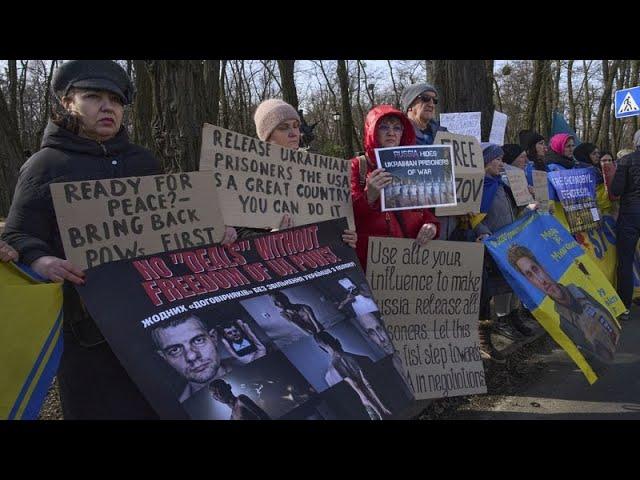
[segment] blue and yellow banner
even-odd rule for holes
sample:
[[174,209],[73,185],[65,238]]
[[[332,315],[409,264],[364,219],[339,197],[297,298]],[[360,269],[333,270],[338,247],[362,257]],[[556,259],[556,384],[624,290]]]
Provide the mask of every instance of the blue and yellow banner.
[[63,297],[61,284],[44,282],[37,274],[24,265],[0,262],[0,419],[36,419],[58,367],[62,349],[62,338],[61,334]]
[[576,169],[552,171],[548,173],[548,179],[555,191],[555,195],[550,195],[550,199],[559,200],[564,210],[571,234],[595,229],[600,227],[601,216],[596,203],[596,176],[592,167]]
[[551,215],[532,212],[495,233],[484,243],[516,294],[555,341],[566,351],[592,384],[613,361],[621,327],[616,318],[626,310],[615,290],[592,260],[565,228]]

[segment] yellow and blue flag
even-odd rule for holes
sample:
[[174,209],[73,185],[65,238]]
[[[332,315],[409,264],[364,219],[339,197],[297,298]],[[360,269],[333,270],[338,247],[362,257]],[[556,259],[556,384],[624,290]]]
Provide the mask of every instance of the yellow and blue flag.
[[26,266],[20,264],[0,262],[0,419],[36,419],[57,370],[62,352],[62,309],[63,303],[62,284],[47,282]]

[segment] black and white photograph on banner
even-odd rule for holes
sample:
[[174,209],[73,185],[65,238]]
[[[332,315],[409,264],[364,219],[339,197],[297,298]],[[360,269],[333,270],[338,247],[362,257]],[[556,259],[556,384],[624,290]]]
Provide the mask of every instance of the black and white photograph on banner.
[[345,319],[345,314],[340,312],[334,303],[325,296],[312,284],[280,290],[275,290],[265,295],[241,301],[241,303],[254,319],[274,341],[278,347],[282,348],[325,329],[334,324]]
[[281,352],[275,352],[240,369],[235,369],[228,374],[209,383],[208,387],[200,391],[185,403],[185,408],[193,419],[210,420],[266,420],[278,418],[310,400],[317,393]]
[[212,381],[230,372],[235,366],[246,365],[274,350],[273,343],[239,304],[229,304],[222,308],[216,308],[200,314],[189,313],[174,317],[170,320],[152,327],[151,336],[153,347],[160,362],[159,371],[167,371],[167,380],[174,385],[180,402],[184,402]]
[[382,335],[383,323],[354,249],[341,240],[347,221],[343,218],[259,235],[227,245],[178,250],[100,265],[87,270],[88,282],[77,289],[129,376],[162,419],[377,419],[400,418],[414,399],[394,361],[393,348]]
[[415,145],[375,149],[376,159],[379,168],[383,168],[392,175],[392,183],[381,191],[381,211],[390,211],[448,206],[456,206],[456,192],[452,149],[450,145]]

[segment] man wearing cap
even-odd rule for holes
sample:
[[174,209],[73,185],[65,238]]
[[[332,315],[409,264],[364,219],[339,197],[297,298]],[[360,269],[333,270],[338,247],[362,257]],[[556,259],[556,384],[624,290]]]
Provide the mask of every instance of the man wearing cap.
[[401,96],[401,105],[403,110],[411,121],[414,127],[416,134],[416,145],[429,145],[433,144],[435,136],[438,131],[448,131],[445,127],[440,126],[438,122],[434,119],[436,112],[436,106],[438,102],[438,97],[436,89],[432,86],[426,83],[418,83],[405,88]]
[[[618,259],[617,276],[617,291],[625,306],[630,310],[633,293],[633,263],[637,243],[640,238],[640,129],[634,135],[633,140],[635,151],[619,159],[616,171],[610,189],[611,194],[621,197],[616,229]],[[619,318],[623,320],[629,320],[630,316],[628,312]]]
[[161,174],[160,162],[146,149],[130,143],[122,122],[124,106],[133,102],[134,86],[124,69],[111,60],[73,60],[64,63],[57,69],[52,79],[52,89],[59,103],[45,130],[40,150],[30,157],[21,169],[3,237],[19,254],[21,260],[43,277],[56,282],[63,282],[63,351],[57,376],[65,419],[123,419],[156,418],[155,414],[120,364],[84,307],[73,285],[85,283],[85,273],[65,258],[49,186],[54,183]]

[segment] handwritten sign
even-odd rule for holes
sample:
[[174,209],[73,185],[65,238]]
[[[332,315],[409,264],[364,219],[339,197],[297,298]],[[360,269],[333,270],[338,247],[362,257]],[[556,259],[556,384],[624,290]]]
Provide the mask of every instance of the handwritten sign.
[[203,136],[200,163],[200,171],[212,172],[219,195],[219,201],[227,225],[261,228],[278,228],[284,214],[291,214],[296,226],[335,218],[346,217],[352,229],[354,225],[350,183],[350,161],[300,150],[293,150],[269,143],[206,123],[203,128]]
[[112,261],[132,258],[182,248],[194,247],[221,241],[224,231],[224,222],[218,205],[214,182],[210,174],[197,172],[167,175],[119,178],[51,184],[51,191],[65,254],[68,260],[84,269]]
[[434,145],[451,145],[454,159],[456,195],[457,205],[449,207],[438,207],[435,211],[437,216],[463,215],[469,213],[479,213],[482,196],[484,175],[484,165],[481,147],[477,140],[473,136],[458,135],[447,132],[438,132],[435,138]]

